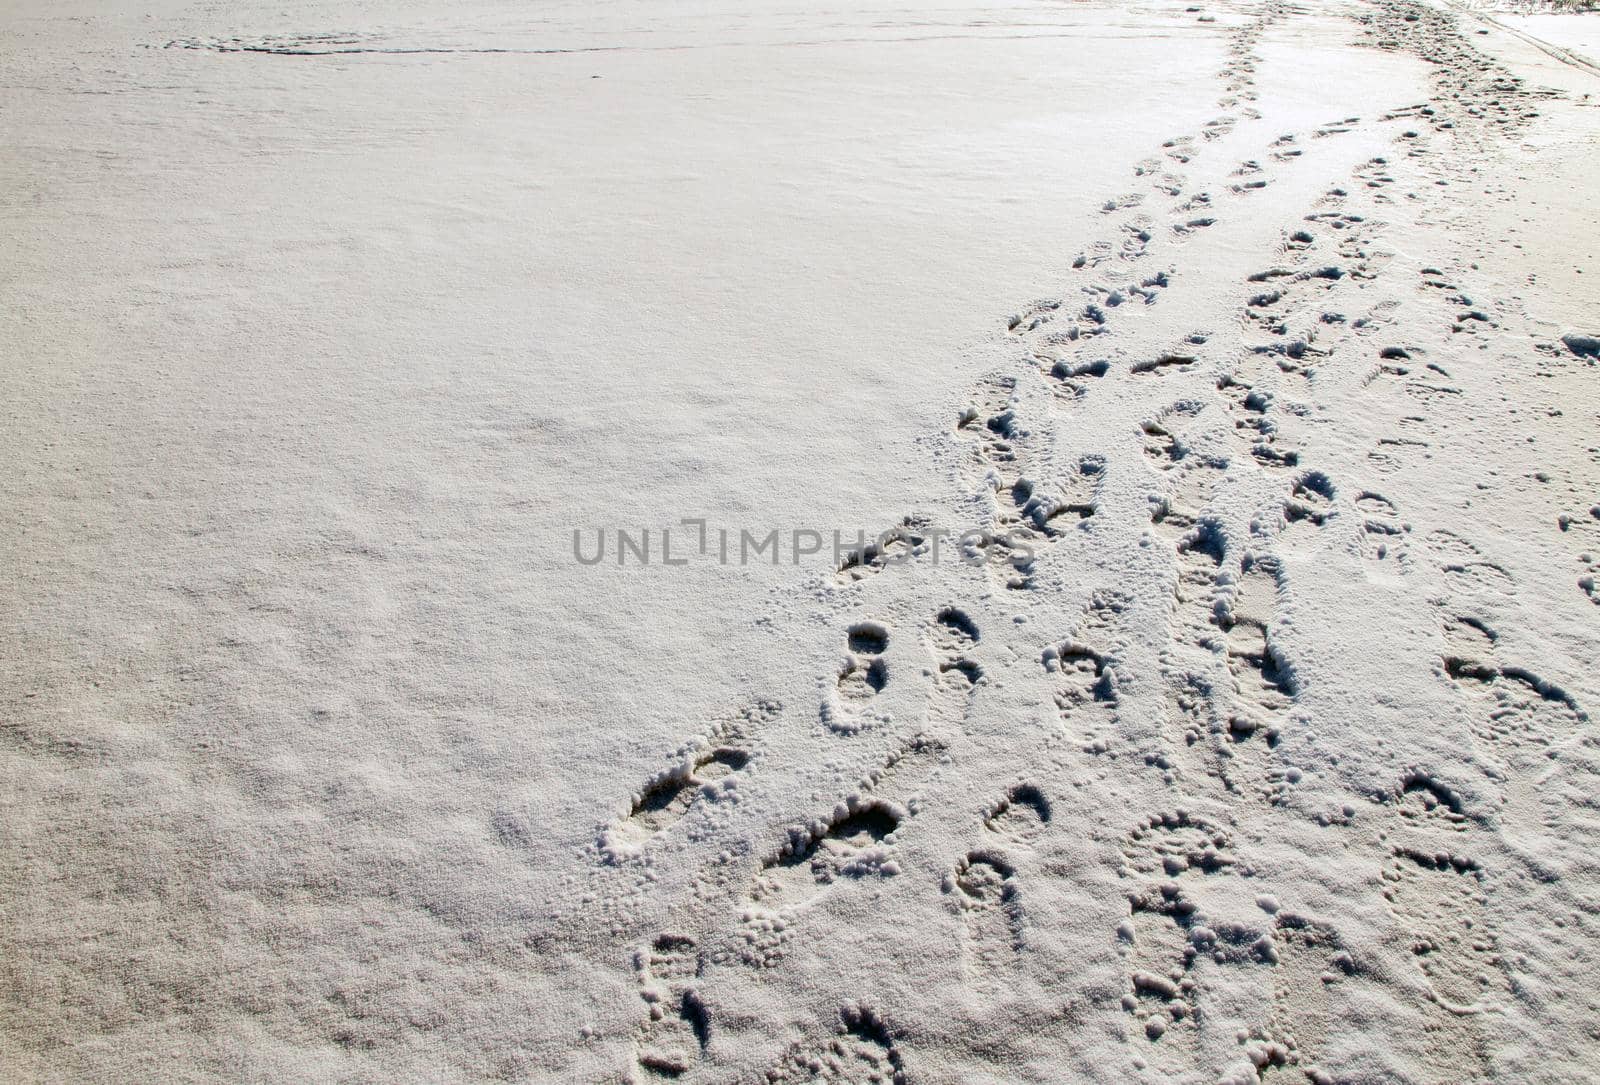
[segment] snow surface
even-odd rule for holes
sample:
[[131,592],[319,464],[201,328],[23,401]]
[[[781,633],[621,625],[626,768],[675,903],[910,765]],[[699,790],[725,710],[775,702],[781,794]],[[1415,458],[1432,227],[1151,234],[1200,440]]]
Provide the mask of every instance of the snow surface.
[[[1595,72],[1518,25],[1409,0],[1346,3],[874,5],[439,2],[28,3],[3,7],[4,551],[0,821],[0,1078],[10,1081],[1417,1082],[1584,1080],[1600,1062],[1600,743],[1600,435]],[[741,531],[780,547],[740,562]]]

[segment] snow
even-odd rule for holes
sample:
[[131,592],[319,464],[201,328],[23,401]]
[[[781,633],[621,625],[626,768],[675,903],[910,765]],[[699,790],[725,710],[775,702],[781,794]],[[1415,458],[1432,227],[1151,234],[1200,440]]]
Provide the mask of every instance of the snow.
[[[1427,1081],[1580,1077],[1595,1060],[1594,866],[1600,475],[1594,341],[1593,75],[1480,17],[1404,0],[1303,9],[1281,4],[922,3],[893,7],[337,2],[322,4],[9,4],[0,24],[5,58],[5,547],[0,1077],[42,1081]],[[836,560],[834,534],[874,540],[855,562]]]

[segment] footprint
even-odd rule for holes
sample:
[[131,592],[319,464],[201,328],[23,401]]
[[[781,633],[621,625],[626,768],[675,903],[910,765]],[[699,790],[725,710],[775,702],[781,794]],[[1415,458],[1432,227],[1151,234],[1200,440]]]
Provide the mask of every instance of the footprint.
[[925,517],[907,516],[895,527],[845,554],[836,571],[836,581],[846,584],[861,580],[895,566],[903,564],[928,551],[931,526]]
[[804,907],[841,879],[899,874],[898,864],[891,858],[892,837],[905,815],[897,805],[875,798],[848,800],[834,817],[813,830],[791,833],[791,838],[778,855],[766,862],[751,892],[751,903],[769,912]]
[[1190,673],[1175,675],[1168,686],[1167,747],[1171,754],[1149,759],[1163,774],[1163,782],[1171,785],[1181,781],[1217,788],[1225,795],[1271,805],[1279,800],[1286,776],[1274,758],[1275,737],[1269,737],[1271,725],[1264,727],[1259,720],[1241,720],[1235,691],[1220,696],[1207,677]]
[[774,702],[761,702],[714,727],[708,739],[683,754],[680,761],[648,782],[633,798],[628,815],[607,828],[602,837],[602,849],[613,856],[633,853],[658,834],[680,821],[699,801],[715,802],[733,785],[729,779],[745,769],[751,758],[751,735],[755,729],[775,718],[781,706]]
[[868,1007],[851,1004],[841,1009],[835,1037],[826,1044],[809,1050],[798,1044],[764,1078],[771,1085],[789,1085],[793,1083],[812,1083],[816,1085],[906,1085],[907,1078],[899,1048],[887,1024]]
[[1104,479],[1106,460],[1097,453],[1081,456],[1074,470],[1069,473],[1058,490],[1051,490],[1025,481],[1012,491],[1020,514],[1018,522],[1034,531],[1045,540],[1060,536],[1071,527],[1091,518],[1096,514],[1099,488]]
[[945,880],[944,888],[963,917],[963,966],[968,979],[981,989],[992,988],[1001,983],[1023,949],[1023,913],[1011,863],[997,852],[981,850],[968,853]]
[[1359,117],[1351,117],[1343,120],[1322,125],[1313,131],[1313,138],[1326,138],[1333,135],[1349,133],[1359,121]]
[[984,814],[983,828],[1001,848],[982,847],[969,852],[944,881],[943,888],[963,917],[963,964],[968,980],[984,990],[1001,985],[1023,947],[1023,907],[1016,880],[1016,868],[1004,849],[1027,854],[1051,818],[1050,805],[1040,790],[1032,784],[1018,784]]
[[963,548],[963,560],[976,564],[980,563],[1009,590],[1032,590],[1035,586],[1034,576],[1037,566],[1036,536],[1030,531],[1020,529],[1002,534],[993,534],[965,541]]
[[1237,375],[1223,375],[1218,381],[1217,387],[1226,408],[1234,421],[1234,431],[1253,457],[1264,467],[1283,468],[1296,466],[1299,461],[1299,452],[1282,446],[1276,420],[1269,415],[1275,404],[1274,395]]
[[957,658],[976,645],[981,638],[977,626],[965,612],[956,607],[946,607],[936,616],[933,634],[935,647],[944,655]]
[[957,431],[970,434],[975,448],[973,463],[982,476],[978,484],[995,495],[995,512],[983,538],[964,542],[966,560],[982,564],[1009,589],[1026,589],[1032,587],[1032,567],[1037,551],[1062,534],[1071,525],[1094,514],[1094,491],[1104,466],[1103,457],[1084,457],[1075,474],[1064,480],[1059,491],[1044,483],[1039,471],[1044,460],[1041,437],[1022,423],[1017,409],[1015,377],[995,377],[981,383],[977,402],[961,413]]
[[1168,496],[1152,505],[1152,523],[1171,540],[1178,542],[1193,529],[1226,468],[1226,463],[1218,458],[1198,454],[1188,435],[1188,422],[1206,408],[1200,400],[1183,400],[1161,411],[1156,417],[1141,424],[1144,458],[1152,467],[1166,475]]
[[1167,417],[1143,422],[1140,429],[1144,437],[1143,452],[1148,462],[1159,471],[1169,471],[1176,467],[1186,454],[1186,450],[1177,437],[1166,425]]
[[1477,547],[1461,536],[1446,529],[1437,529],[1426,537],[1426,543],[1437,559],[1437,564],[1450,589],[1468,596],[1499,595],[1511,594],[1515,589],[1515,581],[1502,566],[1485,558]]
[[1206,1019],[1204,977],[1212,967],[1271,966],[1277,961],[1272,922],[1246,899],[1243,883],[1231,878],[1231,890],[1169,880],[1130,895],[1130,914],[1119,927],[1118,936],[1127,972],[1128,988],[1122,999],[1122,1008],[1142,1024],[1145,1038],[1166,1048],[1192,1048]]
[[1472,825],[1466,813],[1463,801],[1455,791],[1425,772],[1414,770],[1404,775],[1396,791],[1386,798],[1388,805],[1401,820],[1400,824],[1408,828],[1425,832],[1436,839],[1442,834],[1466,832]]
[[1110,732],[1117,700],[1116,679],[1111,664],[1125,613],[1131,604],[1131,598],[1117,591],[1096,591],[1082,613],[1077,629],[1067,640],[1044,649],[1040,659],[1053,681],[1053,696],[1064,724],[1082,742],[1085,752],[1102,755],[1111,749]]
[[1447,675],[1478,704],[1473,723],[1474,736],[1503,758],[1521,755],[1542,756],[1545,750],[1558,746],[1581,730],[1588,719],[1571,695],[1520,667],[1495,665],[1492,661],[1447,657],[1444,662]]
[[882,654],[888,650],[889,631],[886,625],[873,621],[863,621],[850,626],[846,634],[847,649],[836,684],[837,700],[825,702],[822,708],[823,723],[836,733],[849,734],[857,733],[868,725],[867,705],[887,686],[889,678],[888,665]]
[[1169,371],[1182,372],[1192,370],[1198,359],[1192,354],[1171,352],[1134,362],[1131,367],[1131,372],[1135,375],[1163,375]]
[[[1275,957],[1273,1003],[1267,1032],[1282,1049],[1281,1066],[1298,1070],[1310,1081],[1322,1080],[1328,1075],[1318,1072],[1317,1060],[1338,1020],[1332,994],[1340,983],[1357,972],[1356,962],[1332,927],[1289,912],[1277,912],[1273,932]],[[1267,904],[1275,908],[1275,900]]]
[[[1293,698],[1292,679],[1270,641],[1269,630],[1275,612],[1278,583],[1277,564],[1268,558],[1247,558],[1232,597],[1227,599],[1221,624],[1226,633],[1227,660],[1234,687],[1233,707],[1227,719],[1230,740],[1236,745],[1259,740],[1270,750],[1276,747]],[[1254,781],[1258,787],[1272,788],[1264,781]]]
[[1032,784],[1018,784],[999,803],[984,816],[983,827],[1008,845],[1021,848],[1031,846],[1051,821],[1051,807],[1042,792]]
[[1072,262],[1072,268],[1076,271],[1094,268],[1115,258],[1117,254],[1116,248],[1111,242],[1102,240],[1093,243],[1085,250],[1077,255]]
[[[1356,168],[1352,175],[1368,188],[1375,190],[1383,188],[1394,182],[1394,177],[1389,173],[1387,160],[1382,157],[1376,157]],[[1375,192],[1373,198],[1379,202],[1391,202],[1389,196]]]
[[1528,848],[1586,851],[1600,827],[1600,815],[1595,815],[1594,795],[1600,794],[1600,750],[1589,732],[1589,715],[1567,691],[1520,667],[1497,663],[1496,648],[1499,638],[1493,628],[1471,616],[1455,616],[1445,622],[1445,673],[1470,704],[1467,726],[1501,791],[1501,824],[1514,824]]
[[[1317,345],[1341,321],[1324,319],[1323,315],[1330,307],[1327,295],[1351,274],[1343,266],[1330,264],[1310,267],[1272,267],[1250,274],[1246,282],[1270,286],[1248,297],[1243,310],[1245,328],[1271,340],[1253,347],[1255,353],[1272,355],[1279,368],[1286,372],[1302,372],[1310,363],[1331,353],[1331,349]],[[1308,238],[1306,244],[1286,243],[1284,251],[1294,253],[1297,261],[1302,261],[1311,235],[1298,233],[1290,236]]]
[[[1106,302],[1114,291],[1102,285],[1082,287],[1082,293],[1092,299],[1055,322],[1046,334],[1037,337],[1041,347],[1059,350],[1086,342],[1107,333],[1109,319]],[[1088,257],[1081,256],[1074,262],[1076,267],[1085,267]],[[1109,259],[1109,253],[1100,255],[1097,259]]]
[[1482,554],[1478,547],[1457,533],[1446,529],[1438,529],[1427,534],[1426,541],[1430,549],[1442,560],[1468,562],[1482,559]]
[[1158,532],[1176,544],[1191,532],[1198,523],[1227,467],[1226,461],[1210,457],[1185,456],[1180,467],[1169,476],[1170,496],[1151,501],[1151,522]]
[[1336,490],[1330,478],[1324,472],[1313,470],[1302,473],[1295,481],[1291,494],[1283,504],[1284,534],[1285,543],[1291,547],[1303,547],[1311,544],[1315,538],[1317,529],[1322,528],[1335,513]]
[[1181,240],[1188,238],[1197,232],[1215,225],[1217,221],[1215,217],[1206,215],[1198,215],[1184,218],[1171,224],[1171,229],[1175,237]]
[[1029,503],[1036,484],[1035,471],[1038,461],[1037,438],[1019,417],[1015,397],[1017,383],[1015,377],[991,377],[980,383],[975,401],[960,414],[957,426],[958,433],[969,436],[975,445],[975,462],[983,477],[983,484],[994,492],[997,506],[993,527],[999,532],[1030,517]]
[[1205,123],[1202,129],[1202,139],[1212,141],[1221,138],[1231,132],[1237,123],[1236,118],[1229,116],[1221,116]]
[[[893,834],[906,815],[904,806],[881,798],[849,796],[828,819],[802,829],[791,829],[783,848],[764,862],[747,890],[741,921],[741,960],[755,969],[772,968],[783,960],[790,937],[789,927],[795,913],[816,902],[841,880],[898,875],[899,866],[892,856]],[[906,744],[868,783],[884,787],[912,767],[923,771],[944,755],[945,747],[939,742],[919,736]]]
[[1232,868],[1238,862],[1233,854],[1231,833],[1200,816],[1181,810],[1151,815],[1137,822],[1126,834],[1123,841],[1121,874],[1124,878],[1157,879],[1172,878],[1184,873],[1215,874]]
[[1215,526],[1209,523],[1198,525],[1177,544],[1178,575],[1174,588],[1175,626],[1187,641],[1204,645],[1209,643],[1217,632],[1217,584],[1225,554],[1224,542]]
[[1087,395],[1090,381],[1104,377],[1110,370],[1109,362],[1102,359],[1090,361],[1074,361],[1054,357],[1047,353],[1036,353],[1035,358],[1048,367],[1048,374],[1053,380],[1052,388],[1058,398],[1070,402],[1081,400]]
[[1411,934],[1411,951],[1440,1004],[1454,1013],[1469,1012],[1504,988],[1504,977],[1499,968],[1497,938],[1487,922],[1487,899],[1481,882],[1482,870],[1475,860],[1447,850],[1429,851],[1411,847],[1396,847],[1384,872],[1386,899],[1395,917]]
[[1431,992],[1433,1007],[1425,1007],[1429,1062],[1453,1067],[1473,1080],[1482,1080],[1489,1065],[1489,1037],[1484,1034],[1481,1012],[1505,991],[1505,980],[1498,967],[1498,939],[1488,923],[1487,898],[1480,880],[1482,872],[1473,860],[1446,851],[1432,852],[1397,847],[1384,870],[1384,896],[1395,919],[1408,934],[1411,953]]
[[1064,303],[1059,299],[1041,299],[1031,303],[1007,319],[1007,332],[1019,337],[1038,330],[1053,319]]
[[639,950],[634,957],[640,993],[649,1008],[649,1016],[637,1034],[635,1044],[637,1066],[647,1079],[676,1079],[695,1067],[710,1041],[710,1016],[695,987],[704,963],[693,939],[681,935],[662,934],[646,949]]
[[982,677],[982,667],[969,655],[980,639],[977,626],[965,612],[957,608],[948,607],[938,613],[929,631],[929,647],[935,663],[934,691],[929,714],[934,719],[959,724],[965,720],[974,688]]
[[1436,381],[1415,379],[1404,382],[1403,389],[1405,394],[1420,403],[1423,409],[1436,412],[1464,394],[1462,389],[1456,386],[1443,384]]
[[[1131,301],[1137,299],[1147,305],[1153,305],[1161,296],[1160,292],[1170,287],[1172,272],[1159,272],[1125,286],[1125,300]],[[1108,295],[1108,303],[1115,305],[1123,304],[1123,300],[1114,300]],[[1191,343],[1204,342],[1204,338],[1189,337]]]
[[1168,1052],[1192,1049],[1199,1018],[1203,1018],[1201,982],[1195,965],[1203,958],[1219,965],[1271,964],[1276,958],[1269,924],[1246,894],[1242,879],[1221,876],[1243,873],[1232,853],[1229,833],[1184,811],[1152,815],[1135,825],[1124,838],[1121,877],[1129,882],[1129,914],[1115,932],[1129,982],[1121,1007],[1141,1023],[1145,1037]]
[[1182,784],[1192,792],[1204,789],[1211,783],[1227,791],[1226,780],[1219,762],[1221,758],[1218,748],[1224,726],[1213,710],[1214,688],[1204,676],[1192,673],[1178,672],[1169,676],[1167,688],[1167,711],[1163,727],[1165,752],[1150,759],[1151,763],[1163,773],[1163,783],[1169,786]]
[[1410,527],[1398,520],[1398,512],[1394,504],[1383,495],[1370,491],[1362,491],[1354,502],[1359,512],[1363,514],[1363,553],[1370,561],[1385,562],[1394,559],[1404,560],[1403,544]]
[[1153,238],[1154,221],[1147,215],[1141,215],[1120,227],[1123,237],[1119,254],[1124,261],[1132,261],[1141,258],[1147,254],[1149,245]]
[[1162,172],[1151,183],[1152,189],[1170,198],[1177,198],[1182,194],[1185,180],[1182,175],[1169,172]]

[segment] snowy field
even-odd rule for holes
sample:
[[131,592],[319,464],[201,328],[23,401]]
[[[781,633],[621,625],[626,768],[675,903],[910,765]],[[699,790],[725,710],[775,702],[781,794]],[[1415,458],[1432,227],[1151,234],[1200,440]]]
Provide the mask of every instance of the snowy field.
[[1600,321],[1600,15],[1508,14],[1422,0],[854,4],[358,0],[217,3],[0,0],[0,342],[5,364],[0,482],[0,1080],[22,1082],[1242,1083],[1588,1081],[1600,1061]]

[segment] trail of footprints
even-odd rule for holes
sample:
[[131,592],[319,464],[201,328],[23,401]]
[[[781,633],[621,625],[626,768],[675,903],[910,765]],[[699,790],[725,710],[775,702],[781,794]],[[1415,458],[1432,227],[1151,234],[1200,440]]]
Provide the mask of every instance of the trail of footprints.
[[[1093,516],[1095,481],[1104,461],[1086,460],[1058,480],[1040,478],[1049,458],[1046,429],[1020,417],[1016,377],[985,378],[957,420],[956,431],[976,445],[978,465],[996,503],[992,540],[984,544],[989,565],[1010,589],[1030,589],[1035,542],[1047,544],[1077,518]],[[1153,307],[1172,282],[1172,268],[1142,274],[1131,270],[1158,242],[1156,221],[1144,211],[1147,194],[1132,191],[1103,202],[1100,212],[1118,221],[1112,238],[1091,245],[1071,263],[1075,271],[1092,271],[1111,261],[1123,270],[1077,288],[1076,295],[1036,300],[1007,320],[1007,333],[1023,342],[1060,403],[1084,400],[1094,385],[1113,372],[1110,361],[1093,353],[1094,344],[1127,316]],[[1253,98],[1254,47],[1264,29],[1290,12],[1287,5],[1271,4],[1235,35],[1223,77],[1229,90],[1223,105],[1235,111],[1210,121],[1197,137],[1175,137],[1162,148],[1169,160],[1182,165],[1198,153],[1196,144],[1218,139],[1254,112],[1239,103]],[[846,559],[837,574],[840,582],[852,582],[929,551],[929,524],[908,516],[884,544],[873,542]],[[1197,191],[1174,203],[1162,237],[1179,241],[1216,223],[1212,195]],[[1157,375],[1171,368],[1190,368],[1197,360],[1189,351],[1206,340],[1199,332],[1171,352],[1133,364],[1133,374]],[[1134,175],[1147,180],[1152,194],[1174,199],[1185,195],[1183,178],[1149,158],[1136,165]],[[1262,402],[1256,418],[1262,457],[1272,456],[1274,422],[1265,418],[1265,397],[1251,398],[1247,383],[1237,380],[1238,397]],[[1238,167],[1234,197],[1257,191],[1269,182],[1260,163],[1248,160]],[[1283,163],[1299,156],[1291,134],[1274,141],[1273,161]],[[1278,457],[1290,467],[1298,460],[1293,451]],[[1319,135],[1344,129],[1326,125]]]
[[1280,250],[1286,261],[1249,276],[1251,290],[1240,316],[1245,350],[1234,367],[1217,381],[1217,389],[1234,420],[1234,430],[1250,455],[1264,468],[1294,468],[1300,464],[1302,451],[1287,435],[1285,429],[1308,410],[1303,400],[1315,376],[1372,323],[1370,317],[1351,317],[1347,310],[1362,282],[1375,276],[1374,256],[1368,251],[1369,226],[1362,217],[1341,209],[1347,193],[1335,187],[1322,199],[1323,208],[1305,216],[1306,226],[1287,233]]
[[[1190,1072],[1220,1045],[1238,1047],[1261,1077],[1285,1068],[1317,1081],[1317,1054],[1335,1023],[1337,988],[1365,971],[1331,925],[1280,906],[1245,859],[1234,827],[1182,805],[1185,796],[1270,810],[1298,777],[1274,753],[1296,716],[1298,677],[1274,639],[1285,570],[1275,551],[1318,546],[1327,524],[1355,516],[1366,561],[1403,573],[1416,551],[1428,553],[1454,594],[1505,593],[1510,576],[1460,537],[1437,531],[1418,541],[1400,509],[1377,488],[1344,490],[1314,465],[1300,431],[1318,380],[1353,357],[1367,359],[1363,387],[1394,387],[1415,405],[1394,443],[1370,457],[1380,473],[1413,441],[1425,446],[1428,409],[1456,394],[1447,371],[1418,347],[1382,342],[1394,302],[1363,303],[1363,291],[1385,268],[1372,243],[1381,227],[1352,208],[1352,188],[1376,206],[1392,199],[1393,163],[1369,159],[1283,234],[1272,264],[1250,277],[1238,316],[1241,350],[1207,392],[1176,400],[1139,427],[1145,461],[1163,482],[1150,519],[1174,560],[1162,749],[1144,754],[1179,805],[1135,820],[1121,846],[1128,915],[1113,933],[1127,976],[1121,1003],[1151,1067],[1174,1076]],[[1231,41],[1221,116],[1134,167],[1146,187],[1101,205],[1112,232],[1072,261],[1087,281],[1017,311],[1006,324],[1058,411],[1069,413],[1111,378],[1160,383],[1204,371],[1209,334],[1199,331],[1118,372],[1102,343],[1159,303],[1179,270],[1152,266],[1154,255],[1189,243],[1218,220],[1217,196],[1187,190],[1181,168],[1253,115],[1255,46],[1263,30],[1294,9],[1270,2]],[[739,961],[753,969],[781,966],[796,919],[853,883],[902,876],[898,839],[915,816],[916,796],[972,720],[985,679],[979,628],[965,609],[944,607],[920,631],[929,662],[926,725],[825,816],[793,828],[757,868],[742,896]],[[1435,1008],[1427,1041],[1440,1066],[1490,1065],[1474,1015],[1507,991],[1483,868],[1472,854],[1483,820],[1447,785],[1417,770],[1382,798],[1383,898],[1408,941]],[[952,427],[967,453],[967,483],[988,498],[992,517],[975,549],[1002,590],[1033,590],[1040,556],[1069,531],[1089,529],[1100,510],[1105,458],[1057,463],[1051,416],[1029,417],[1036,404],[1018,375],[984,378]],[[1440,673],[1471,706],[1473,738],[1503,771],[1504,804],[1528,807],[1552,834],[1600,828],[1600,815],[1572,797],[1600,783],[1600,756],[1567,756],[1588,718],[1562,689],[1498,658],[1495,632],[1479,618],[1449,620]],[[979,840],[937,883],[960,923],[962,972],[974,990],[1001,987],[1028,944],[1033,853],[1053,824],[1053,803],[1036,783],[1016,782],[975,817]],[[1108,588],[1093,593],[1066,635],[1040,654],[1067,747],[1105,767],[1122,755],[1119,682],[1131,596]],[[616,854],[633,854],[716,802],[755,763],[755,734],[781,710],[765,703],[715,727],[643,788],[603,841]],[[648,1014],[635,1040],[641,1075],[675,1079],[689,1073],[709,1046],[713,1015],[701,996],[707,958],[687,935],[662,934],[637,952],[636,969]],[[825,1043],[796,1043],[766,1075],[770,1082],[908,1081],[905,1055],[894,1027],[873,1008],[843,1004]],[[846,627],[844,658],[820,709],[827,732],[846,742],[877,725],[873,705],[890,683],[890,625],[865,619]],[[1202,434],[1220,410],[1248,462],[1283,479],[1278,534],[1246,545],[1209,511],[1235,455]],[[834,581],[847,588],[937,546],[930,521],[913,515],[842,561]],[[1209,992],[1224,973],[1256,969],[1268,1008],[1248,1029],[1219,1039]],[[1469,118],[1515,128],[1517,107],[1486,106],[1482,90],[1522,94],[1476,60],[1471,73],[1438,73]],[[1221,199],[1247,199],[1272,183],[1271,170],[1302,157],[1301,138],[1285,134],[1233,171]],[[1453,44],[1437,19],[1406,0],[1379,0],[1374,33]],[[1466,336],[1494,323],[1440,272],[1427,268],[1423,282]],[[1414,116],[1444,130],[1452,123],[1439,108],[1415,107]],[[1310,139],[1333,137],[1360,123],[1352,117],[1316,129]],[[1600,603],[1592,567],[1580,586]]]

